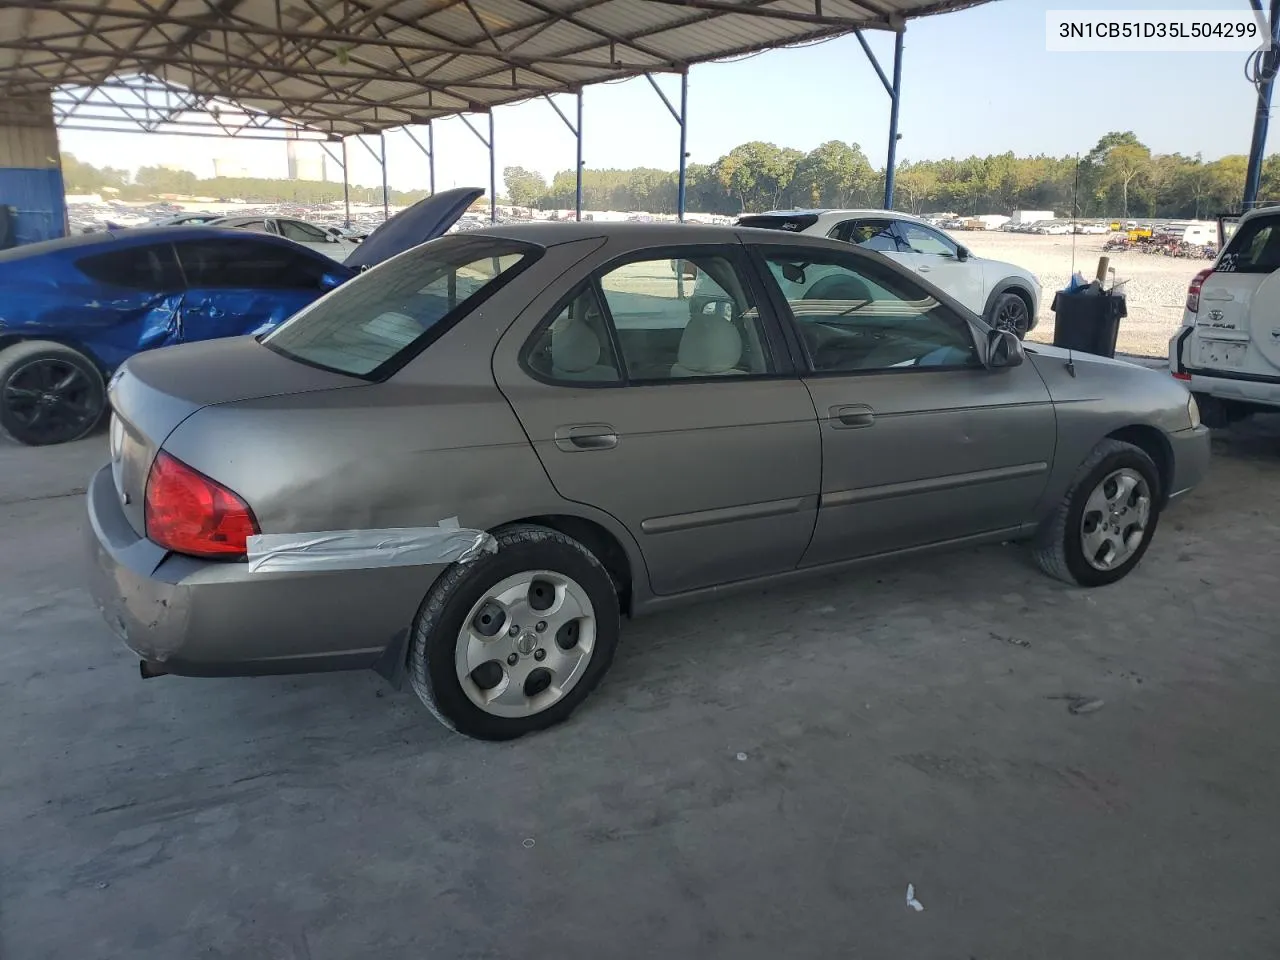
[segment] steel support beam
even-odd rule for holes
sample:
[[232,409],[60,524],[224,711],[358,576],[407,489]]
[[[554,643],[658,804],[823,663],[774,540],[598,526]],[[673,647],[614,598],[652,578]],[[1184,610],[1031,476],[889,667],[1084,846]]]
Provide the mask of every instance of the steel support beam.
[[349,228],[351,224],[350,179],[348,172],[348,156],[346,139],[344,137],[341,142],[342,152],[343,187],[344,209],[344,225]]
[[682,223],[685,219],[687,176],[687,110],[688,74],[687,69],[680,73],[681,82],[680,107],[678,111],[650,74],[646,72],[645,76],[680,128],[680,134],[677,211],[678,218]]
[[402,128],[411,140],[428,159],[429,175],[429,190],[431,194],[435,194],[434,150],[432,126],[428,122],[427,127],[428,141],[426,145],[407,127]]
[[581,221],[582,215],[583,181],[582,136],[582,116],[583,106],[581,88],[577,91],[576,112],[576,123],[571,121],[549,95],[544,97],[559,117],[574,136],[576,143],[575,190],[575,220]]
[[379,133],[380,145],[380,160],[382,180],[382,192],[384,215],[384,221],[389,219],[389,194],[388,177],[386,157],[386,146],[385,133]]
[[[1272,39],[1271,49],[1258,53],[1254,62],[1257,74],[1255,81],[1257,91],[1254,123],[1245,179],[1242,209],[1247,211],[1257,205],[1260,189],[1262,168],[1266,147],[1274,82],[1280,62],[1280,52],[1277,48],[1277,30],[1280,25],[1280,0],[1271,0],[1267,27]],[[1263,13],[1261,0],[1250,0],[1256,12]]]
[[494,146],[494,126],[493,111],[488,110],[488,134],[487,138],[477,129],[465,115],[459,114],[459,118],[487,148],[489,152],[490,194],[491,222],[496,222],[497,218],[496,209],[497,205],[496,188],[496,160]]
[[898,130],[900,109],[902,61],[904,33],[898,31],[895,35],[894,58],[886,168],[884,208],[889,210],[893,208],[896,165],[897,140],[901,137]]
[[584,172],[583,149],[583,92],[580,88],[577,93],[576,153],[575,176],[576,180],[575,197],[575,220],[581,221],[583,204],[583,176]]

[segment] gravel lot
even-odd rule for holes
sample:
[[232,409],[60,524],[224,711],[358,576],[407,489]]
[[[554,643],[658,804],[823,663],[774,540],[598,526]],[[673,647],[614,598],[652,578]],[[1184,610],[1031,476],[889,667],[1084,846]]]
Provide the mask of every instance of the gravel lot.
[[[1121,323],[1117,347],[1120,353],[1166,357],[1169,339],[1180,325],[1189,282],[1198,271],[1210,265],[1211,261],[1183,259],[1136,253],[1109,253],[1117,282],[1127,280],[1125,291],[1128,315]],[[980,256],[1010,262],[1034,272],[1044,287],[1038,325],[1028,339],[1052,342],[1054,315],[1050,309],[1054,292],[1064,287],[1073,271],[1073,237],[966,231],[952,234]],[[1074,266],[1088,279],[1093,279],[1107,236],[1075,236]]]
[[[407,692],[396,693],[372,673],[215,681],[138,679],[136,662],[110,637],[82,588],[83,481],[106,456],[103,437],[44,451],[0,445],[0,940],[5,960],[529,958],[755,958],[1274,957],[1280,954],[1280,832],[1276,828],[1280,572],[1280,519],[1275,510],[1280,419],[1243,424],[1219,437],[1209,482],[1166,515],[1143,565],[1121,584],[1091,592],[1067,588],[1032,569],[1020,547],[991,547],[725,599],[627,624],[612,674],[568,725],[515,743],[489,746],[446,734]],[[1073,716],[1070,697],[1102,699],[1097,712]],[[923,913],[905,903],[910,882]]]

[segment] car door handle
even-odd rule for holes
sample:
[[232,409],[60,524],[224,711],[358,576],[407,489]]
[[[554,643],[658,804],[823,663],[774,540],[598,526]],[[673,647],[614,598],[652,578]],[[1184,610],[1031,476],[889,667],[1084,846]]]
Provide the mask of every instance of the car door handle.
[[921,265],[917,267],[918,272],[926,273],[930,271],[930,267],[926,265]]
[[838,429],[848,428],[869,427],[874,423],[874,412],[869,406],[858,404],[853,405],[843,405],[831,407],[829,412],[832,426]]
[[586,424],[559,427],[555,430],[554,440],[557,447],[566,452],[576,452],[612,449],[617,446],[618,436],[614,428],[607,424]]

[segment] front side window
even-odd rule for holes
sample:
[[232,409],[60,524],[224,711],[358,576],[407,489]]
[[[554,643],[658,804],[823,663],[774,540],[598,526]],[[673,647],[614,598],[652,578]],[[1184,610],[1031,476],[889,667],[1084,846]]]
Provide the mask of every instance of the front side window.
[[250,221],[237,225],[237,228],[257,233],[273,234],[274,232],[265,220],[258,220],[254,221]]
[[539,248],[493,237],[446,237],[415,248],[361,274],[298,313],[262,339],[263,344],[288,357],[336,372],[373,379],[398,359],[437,338],[515,273],[538,257]]
[[281,243],[216,237],[205,240],[184,241],[176,244],[178,256],[190,287],[200,289],[256,289],[321,290],[326,268],[322,258]]
[[969,323],[914,282],[865,257],[854,259],[828,253],[791,251],[766,253],[767,266],[788,304],[815,373],[894,371],[923,368],[958,368],[980,366]]
[[897,226],[904,242],[911,252],[920,254],[955,257],[957,253],[957,246],[942,234],[925,226],[907,221],[900,221]]
[[166,243],[112,251],[84,258],[76,262],[78,269],[89,278],[105,284],[152,292],[170,292],[183,289],[183,280],[171,245]]
[[309,224],[292,220],[278,220],[277,224],[281,235],[292,241],[306,243],[322,243],[327,242],[328,237],[323,231]]
[[848,242],[864,248],[886,253],[897,253],[900,247],[891,220],[884,219],[846,220],[836,226],[830,234],[833,238]]

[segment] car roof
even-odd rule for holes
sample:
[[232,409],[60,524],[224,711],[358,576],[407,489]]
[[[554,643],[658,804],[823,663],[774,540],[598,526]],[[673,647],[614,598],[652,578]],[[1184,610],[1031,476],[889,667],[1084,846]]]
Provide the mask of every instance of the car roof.
[[829,217],[833,216],[846,217],[878,217],[905,220],[921,223],[928,223],[923,218],[899,211],[880,208],[809,208],[807,209],[771,210],[756,214],[742,213],[741,217],[754,216],[810,216]]
[[691,244],[738,244],[744,240],[773,246],[818,247],[847,252],[876,259],[880,254],[820,234],[787,232],[776,229],[672,222],[643,223],[633,222],[604,222],[540,221],[532,222],[496,224],[451,235],[457,237],[485,236],[531,243],[547,247],[583,239],[603,239],[621,247],[629,246],[637,251]]
[[56,255],[64,251],[75,250],[79,253],[88,254],[95,252],[96,247],[121,249],[150,244],[191,240],[205,241],[218,238],[241,241],[251,238],[257,241],[285,245],[294,250],[307,248],[283,238],[267,234],[247,234],[243,231],[206,225],[175,225],[153,227],[123,228],[61,238],[23,245],[0,252],[0,263],[11,262],[46,255]]

